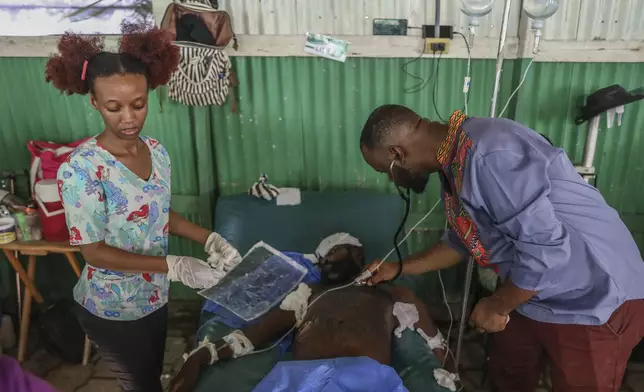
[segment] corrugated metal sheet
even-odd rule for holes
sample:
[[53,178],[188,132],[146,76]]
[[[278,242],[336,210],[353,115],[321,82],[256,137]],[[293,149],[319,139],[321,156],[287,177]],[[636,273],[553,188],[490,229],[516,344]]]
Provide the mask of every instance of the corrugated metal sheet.
[[[373,18],[408,18],[410,26],[420,26],[424,24],[434,24],[435,16],[435,1],[411,0],[327,0],[323,2],[311,0],[222,0],[219,8],[229,11],[233,19],[233,26],[238,34],[303,34],[307,31],[338,35],[372,35]],[[467,18],[460,10],[460,1],[441,1],[441,24],[454,25],[456,31],[466,31],[468,24]],[[498,1],[491,13],[481,19],[481,25],[477,33],[478,37],[499,36],[503,9],[502,3]],[[508,32],[509,36],[517,36],[520,7],[514,6]],[[411,33],[421,35],[417,30]]]
[[644,0],[561,0],[560,9],[552,18],[546,21],[546,26],[544,30],[544,38],[555,40],[576,40],[580,41],[599,40],[633,40],[644,39],[644,24],[641,19],[644,14]]
[[[267,173],[272,182],[282,185],[304,186],[308,189],[342,188],[348,189],[364,187],[382,190],[393,190],[386,177],[373,172],[363,161],[359,149],[358,135],[365,120],[374,108],[385,103],[398,103],[406,105],[433,118],[438,118],[432,105],[433,81],[439,81],[436,88],[437,108],[442,118],[447,118],[454,107],[463,108],[462,82],[466,69],[466,60],[441,60],[440,64],[426,58],[409,64],[407,69],[410,74],[424,78],[427,87],[416,93],[406,93],[405,88],[413,87],[419,81],[403,74],[401,67],[409,60],[351,58],[344,64],[317,58],[235,58],[235,66],[242,84],[238,87],[240,115],[231,113],[225,108],[213,110],[212,115],[220,189],[223,194],[243,192],[262,173]],[[487,114],[495,61],[473,61],[470,107],[470,114],[483,115]],[[432,178],[428,198],[418,198],[413,211],[423,211],[435,203],[439,186],[438,178]],[[509,78],[504,82],[502,92],[509,96]],[[438,77],[430,78],[438,64]],[[243,155],[252,159],[239,159]],[[510,61],[507,70],[513,69]],[[443,230],[439,221],[438,229]]]
[[[373,18],[408,18],[410,27],[425,24],[434,24],[435,2],[419,0],[332,0],[321,2],[313,0],[222,0],[219,6],[232,14],[235,31],[240,34],[303,34],[308,31],[339,35],[371,35]],[[559,11],[546,22],[543,39],[556,40],[627,40],[644,39],[644,24],[642,20],[644,0],[561,0]],[[441,24],[453,24],[455,31],[467,31],[468,19],[460,10],[461,1],[443,1],[441,3]],[[490,14],[481,19],[481,25],[477,32],[478,37],[499,37],[504,1],[495,1],[494,7]],[[508,37],[518,37],[519,20],[522,13],[522,1],[513,1],[508,28]],[[419,35],[418,30],[410,33]]]
[[[150,96],[151,107],[145,132],[165,143],[173,159],[173,206],[194,221],[209,227],[212,219],[211,206],[216,187],[222,195],[243,192],[262,173],[268,174],[271,182],[283,186],[296,186],[308,189],[347,189],[364,188],[393,191],[385,176],[375,173],[362,161],[358,144],[359,132],[370,111],[384,102],[404,104],[432,118],[437,118],[432,102],[434,80],[439,82],[436,89],[437,107],[443,118],[447,118],[452,110],[463,106],[462,84],[467,61],[458,59],[441,59],[438,75],[419,93],[407,94],[403,88],[413,86],[416,81],[400,71],[407,60],[351,58],[344,64],[317,58],[236,58],[232,60],[241,83],[238,89],[239,113],[233,113],[227,108],[187,108],[165,100],[161,113],[155,93]],[[102,125],[98,115],[89,104],[87,97],[63,97],[43,80],[44,59],[22,59],[0,58],[0,84],[8,94],[0,94],[0,104],[3,110],[0,122],[0,170],[25,168],[30,160],[24,144],[30,139],[68,141],[98,133]],[[580,96],[615,82],[632,89],[641,83],[644,64],[535,63],[508,115],[547,135],[566,150],[575,162],[582,158],[586,128],[573,125],[575,103]],[[620,211],[640,244],[644,247],[643,188],[644,157],[640,152],[644,127],[644,110],[627,107],[622,128],[601,131],[596,161],[599,187],[609,203]],[[492,87],[494,60],[475,60],[473,67],[469,114],[487,116]],[[437,241],[445,225],[440,208],[411,237],[410,248],[418,250]],[[504,69],[499,108],[519,81],[525,61],[507,61]],[[439,181],[433,177],[426,195],[414,198],[410,222],[414,222],[437,201]],[[408,72],[428,79],[437,65],[431,58],[409,63]],[[202,255],[201,247],[172,238],[171,249],[174,253]],[[455,293],[460,284],[458,278],[447,275],[448,292]]]
[[[576,112],[577,101],[600,88],[613,84],[620,84],[628,90],[643,86],[644,63],[603,63],[599,64],[563,63],[535,63],[520,93],[516,119],[549,136],[554,143],[564,148],[575,163],[582,160],[587,130],[587,125],[576,126],[573,122]],[[597,150],[594,163],[598,171],[598,187],[608,202],[625,216],[629,222],[644,214],[644,203],[641,198],[644,193],[643,177],[644,169],[644,155],[640,153],[644,140],[644,104],[640,102],[625,106],[622,127],[607,129],[605,119],[601,124]],[[640,223],[637,230],[642,230]]]

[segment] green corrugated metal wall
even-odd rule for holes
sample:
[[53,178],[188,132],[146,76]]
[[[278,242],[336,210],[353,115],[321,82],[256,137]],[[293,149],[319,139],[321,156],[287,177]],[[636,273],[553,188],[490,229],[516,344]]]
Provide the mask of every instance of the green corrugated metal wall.
[[[373,172],[363,162],[359,152],[358,137],[362,124],[372,109],[383,103],[404,104],[432,118],[437,118],[432,103],[432,81],[421,92],[406,94],[403,86],[412,87],[417,81],[405,76],[400,68],[409,60],[351,58],[344,64],[317,58],[234,58],[234,67],[241,82],[238,88],[239,113],[233,113],[227,108],[187,108],[165,100],[161,111],[155,95],[151,95],[151,108],[145,132],[163,142],[173,158],[173,207],[201,225],[209,225],[212,217],[211,205],[216,193],[227,194],[244,192],[260,173],[267,173],[272,183],[315,190],[333,188],[391,190],[386,178]],[[0,84],[4,93],[0,97],[0,170],[26,168],[29,158],[25,145],[28,139],[67,141],[95,134],[101,131],[101,117],[90,107],[87,97],[63,97],[43,80],[44,59],[0,58]],[[643,84],[644,64],[542,63],[535,63],[507,115],[549,136],[558,145],[564,147],[575,163],[582,159],[586,126],[578,127],[572,122],[578,97],[610,84],[618,83],[629,89]],[[622,127],[601,132],[595,164],[599,169],[598,186],[611,205],[618,209],[642,246],[644,242],[644,229],[638,217],[644,213],[643,187],[644,155],[638,153],[644,128],[644,109],[627,108]],[[462,84],[466,68],[466,60],[441,59],[437,78],[437,107],[443,118],[447,118],[452,110],[463,106]],[[472,80],[469,114],[488,115],[495,61],[475,59],[472,63]],[[411,239],[411,249],[418,249],[437,241],[443,228],[442,211],[437,210]],[[514,87],[519,83],[526,60],[505,62],[499,105],[501,109]],[[433,178],[426,196],[415,199],[413,212],[416,216],[431,208],[438,196],[438,180]],[[429,78],[436,63],[425,59],[407,65],[408,73]],[[200,254],[198,247],[174,239],[171,243],[172,252]],[[461,281],[453,274],[446,279],[455,297]],[[189,291],[176,289],[175,296],[187,296]]]

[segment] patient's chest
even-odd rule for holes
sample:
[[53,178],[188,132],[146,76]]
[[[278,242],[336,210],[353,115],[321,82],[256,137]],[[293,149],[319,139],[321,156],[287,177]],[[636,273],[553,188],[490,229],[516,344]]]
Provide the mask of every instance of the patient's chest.
[[351,357],[366,356],[387,365],[391,359],[391,338],[395,320],[392,314],[393,302],[387,292],[373,287],[351,287],[325,294],[310,307],[306,316],[296,335],[296,339],[293,348],[294,360],[308,360],[341,357]]

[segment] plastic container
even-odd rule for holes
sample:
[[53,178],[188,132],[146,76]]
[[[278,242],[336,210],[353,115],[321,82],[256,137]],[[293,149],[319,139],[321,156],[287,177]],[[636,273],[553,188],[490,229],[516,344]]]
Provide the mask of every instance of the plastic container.
[[0,218],[0,244],[7,244],[16,241],[15,220],[10,217]]
[[42,240],[42,231],[41,220],[39,212],[35,204],[29,204],[27,208],[26,207],[24,211],[25,215],[25,221],[28,228],[29,228],[31,240],[37,241]]

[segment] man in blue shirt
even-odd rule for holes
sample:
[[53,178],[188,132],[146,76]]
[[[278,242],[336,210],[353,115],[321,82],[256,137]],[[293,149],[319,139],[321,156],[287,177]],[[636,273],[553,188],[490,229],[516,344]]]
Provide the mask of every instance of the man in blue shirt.
[[[459,111],[454,113],[447,124],[430,122],[404,106],[386,105],[375,110],[366,122],[361,135],[361,151],[366,162],[378,172],[386,173],[397,186],[423,192],[431,173],[438,173],[449,228],[440,244],[404,261],[402,273],[410,275],[451,267],[466,257],[473,257],[479,265],[496,269],[502,283],[493,295],[480,301],[473,310],[470,323],[479,330],[496,332],[490,362],[493,383],[499,392],[535,391],[544,360],[550,360],[554,391],[615,391],[619,389],[630,353],[644,335],[644,262],[630,233],[615,210],[609,207],[599,192],[580,177],[564,151],[549,144],[541,135],[518,123],[505,119],[469,118]],[[383,263],[367,283],[375,284],[397,276],[397,263]]]

